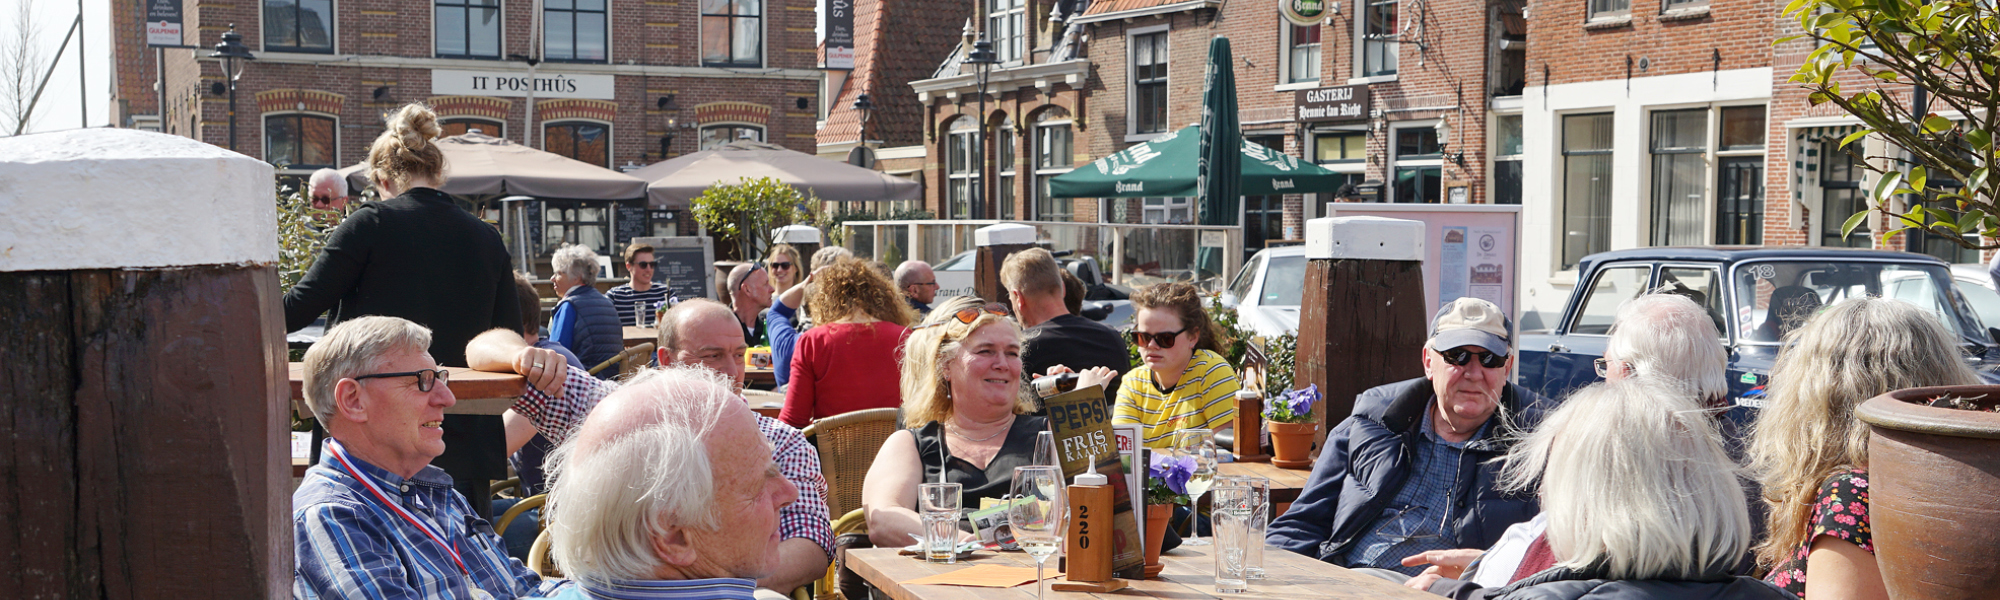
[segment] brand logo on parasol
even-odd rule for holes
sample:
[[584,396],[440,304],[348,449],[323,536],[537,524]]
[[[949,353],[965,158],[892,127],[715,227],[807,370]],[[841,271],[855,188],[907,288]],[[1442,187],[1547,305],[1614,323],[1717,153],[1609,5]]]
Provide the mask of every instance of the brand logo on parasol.
[[1295,187],[1293,180],[1287,179],[1282,180],[1272,180],[1272,188],[1275,190],[1291,189]]
[[1115,192],[1119,193],[1134,192],[1143,192],[1143,182],[1119,182],[1115,184]]

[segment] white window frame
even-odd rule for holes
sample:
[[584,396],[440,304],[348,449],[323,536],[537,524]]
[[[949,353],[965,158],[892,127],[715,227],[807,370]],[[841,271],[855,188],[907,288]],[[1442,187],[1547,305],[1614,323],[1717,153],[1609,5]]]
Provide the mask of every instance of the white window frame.
[[[1582,0],[1586,5],[1586,23],[1626,20],[1630,19],[1632,0]],[[1609,4],[1621,1],[1625,5],[1621,8],[1609,8],[1601,10],[1597,7],[1601,3]]]
[[[310,50],[290,49],[282,49],[273,50],[268,47],[263,28],[265,7],[263,1],[257,2],[259,31],[257,36],[259,51],[264,52],[298,53],[303,54],[338,54],[340,47],[339,37],[338,12],[341,0],[329,0],[328,31],[330,45],[328,50],[324,52]],[[300,0],[292,0],[295,4]],[[435,7],[434,0],[431,6]],[[433,43],[433,52],[435,48]]]
[[[707,149],[700,149],[701,137],[701,132],[706,130],[723,127],[749,129],[757,130],[759,134],[755,141],[767,141],[769,134],[767,125],[738,121],[715,121],[702,123],[696,130],[696,141],[699,152]],[[725,144],[739,140],[744,139],[739,135],[729,139]]]
[[[1400,47],[1398,42],[1391,40],[1380,40],[1391,50],[1388,54],[1397,64],[1384,72],[1372,74],[1367,72],[1366,55],[1368,39],[1367,13],[1369,1],[1365,0],[1357,0],[1356,5],[1357,14],[1354,18],[1356,22],[1351,28],[1353,35],[1353,54],[1351,60],[1354,78],[1366,82],[1394,81],[1400,72]],[[1403,29],[1402,22],[1404,14],[1399,0],[1391,0],[1397,3],[1396,29],[1399,35]]]
[[[1023,63],[1028,55],[1027,32],[1025,25],[1026,6],[1029,0],[984,0],[986,32],[999,62],[1005,66],[1015,66]],[[1001,27],[1011,25],[1011,29]],[[1010,5],[1004,8],[999,5]],[[1002,9],[995,12],[996,7]]]
[[1707,8],[1710,4],[1711,0],[1661,0],[1661,12],[1664,13],[1676,11],[1689,11]]
[[[1161,116],[1162,130],[1157,132],[1141,132],[1138,128],[1138,89],[1136,55],[1136,38],[1148,35],[1164,33],[1170,50],[1172,46],[1171,34],[1169,24],[1129,29],[1126,33],[1126,55],[1124,63],[1127,69],[1127,114],[1133,117],[1126,119],[1128,136],[1146,136],[1147,139],[1173,130],[1171,116],[1171,102],[1167,103],[1165,114]],[[1170,58],[1167,69],[1167,75],[1163,83],[1166,89],[1172,90],[1173,80],[1172,71],[1173,63]],[[1129,137],[1127,141],[1134,141]]]
[[[502,60],[506,55],[508,44],[506,21],[508,0],[498,0],[499,4],[496,8],[501,15],[498,30],[499,36],[498,45],[499,53],[494,56],[460,55],[442,56],[438,53],[437,22],[437,12],[439,0],[428,0],[432,13],[432,18],[428,31],[431,38],[430,43],[431,58],[438,58],[468,60]],[[468,50],[470,45],[468,38]],[[462,2],[470,0],[459,0]]]
[[[1602,116],[1609,118],[1613,134],[1609,150],[1579,150],[1579,156],[1600,155],[1611,157],[1615,185],[1616,162],[1619,158],[1618,145],[1619,140],[1616,132],[1617,111],[1609,107],[1592,107],[1592,108],[1561,112],[1553,114],[1554,130],[1554,156],[1556,160],[1556,173],[1554,194],[1555,204],[1554,224],[1557,234],[1551,265],[1554,271],[1569,273],[1574,271],[1575,265],[1563,265],[1568,248],[1567,224],[1568,204],[1571,199],[1568,195],[1568,168],[1571,155],[1566,147],[1566,120],[1571,117]],[[1618,210],[1614,187],[1612,193],[1614,197],[1606,199],[1607,219]],[[1610,239],[1616,231],[1607,226],[1606,238],[1602,244],[1605,249],[1611,248]]]
[[565,118],[557,120],[542,121],[537,124],[539,131],[535,132],[541,144],[541,150],[549,153],[547,129],[552,126],[558,126],[575,123],[585,123],[603,125],[606,130],[606,146],[607,150],[606,159],[607,163],[606,168],[616,168],[616,163],[615,126],[612,122],[596,119],[576,117],[578,118]]
[[1325,69],[1326,46],[1325,42],[1327,35],[1323,24],[1316,24],[1310,27],[1320,28],[1320,41],[1315,46],[1316,53],[1315,68],[1310,79],[1292,79],[1294,42],[1292,42],[1295,28],[1300,26],[1287,20],[1279,19],[1280,28],[1278,53],[1279,57],[1279,87],[1298,86],[1302,89],[1317,85],[1322,79],[1321,74]]
[[996,187],[994,191],[995,217],[1002,220],[1014,220],[1016,213],[1014,207],[1019,198],[1017,192],[1020,168],[1018,131],[1014,120],[1007,116],[998,127],[998,134],[991,138],[994,144]]
[[[1030,159],[1035,180],[1031,186],[1033,196],[1031,210],[1034,220],[1049,220],[1044,217],[1043,202],[1057,200],[1050,197],[1044,197],[1041,182],[1042,177],[1054,177],[1074,170],[1074,156],[1075,132],[1073,118],[1065,113],[1065,116],[1041,120],[1032,124],[1032,131]],[[1068,166],[1043,168],[1041,159],[1044,149],[1041,142],[1043,129],[1064,128],[1068,131],[1068,145],[1070,156],[1063,157]],[[1076,217],[1074,199],[1067,199],[1070,203],[1070,211],[1067,220],[1074,221]],[[1122,199],[1106,199],[1106,203],[1122,201]]]
[[[946,136],[944,169],[945,179],[944,202],[942,208],[943,218],[950,219],[969,218],[972,200],[982,182],[982,161],[978,151],[978,122],[974,115],[962,115],[948,122],[945,128]],[[952,160],[960,151],[965,154],[966,169],[962,172],[954,171]],[[960,182],[965,183],[964,210],[960,211],[958,205],[961,199],[954,196],[955,184]]]
[[[757,65],[737,64],[709,64],[702,55],[705,40],[701,39],[703,27],[701,23],[704,13],[701,12],[700,0],[693,0],[695,4],[695,25],[697,32],[696,65],[703,68],[763,68],[771,63],[770,48],[770,36],[773,2],[769,0],[758,0],[760,13],[757,17],[759,21],[759,61]],[[607,33],[607,44],[609,44],[609,33]]]
[[[1720,225],[1718,218],[1721,166],[1722,158],[1765,156],[1769,143],[1770,109],[1767,101],[1759,100],[1648,106],[1644,112],[1642,149],[1646,152],[1644,166],[1641,170],[1643,197],[1641,238],[1651,243],[1653,234],[1655,203],[1653,186],[1656,175],[1653,164],[1653,121],[1655,113],[1697,109],[1706,110],[1705,150],[1702,154],[1703,162],[1702,237],[1700,245],[1716,244]],[[1763,107],[1765,112],[1764,144],[1754,149],[1724,150],[1721,145],[1723,110],[1742,107]],[[1765,209],[1770,210],[1773,201],[1766,187]]]
[[[1399,153],[1397,137],[1401,131],[1411,129],[1431,129],[1435,135],[1435,129],[1438,119],[1396,122],[1389,127],[1385,150],[1386,159],[1384,191],[1383,198],[1387,203],[1422,203],[1418,201],[1406,202],[1396,195],[1396,176],[1398,168],[1429,168],[1434,167],[1439,170],[1440,184],[1440,204],[1444,203],[1442,184],[1444,159],[1441,153],[1433,158],[1403,158]],[[1444,146],[1445,140],[1438,140],[1440,151]]]
[[[1488,113],[1487,154],[1493,158],[1488,159],[1486,179],[1486,197],[1489,203],[1499,204],[1497,168],[1499,163],[1509,161],[1525,163],[1526,142],[1525,117],[1522,112],[1516,110],[1507,112],[1495,111]],[[1522,123],[1521,134],[1523,141],[1521,154],[1501,154],[1500,121],[1507,118],[1521,119]],[[1525,203],[1525,171],[1523,177],[1523,203]]]
[[[1141,199],[1141,223],[1146,224],[1193,224],[1196,217],[1192,197],[1148,197]],[[1186,220],[1177,221],[1171,220],[1177,211],[1185,211]]]
[[[332,150],[334,163],[326,168],[340,168],[342,160],[340,154],[342,143],[342,134],[341,119],[338,115],[314,111],[300,110],[286,110],[284,111],[275,111],[258,115],[259,130],[258,135],[260,160],[267,158],[269,153],[268,122],[271,117],[296,116],[307,116],[332,120],[334,137]],[[279,167],[274,166],[277,173],[286,175],[299,174],[309,174],[323,167],[317,166],[305,168]],[[357,189],[354,194],[360,194]]]

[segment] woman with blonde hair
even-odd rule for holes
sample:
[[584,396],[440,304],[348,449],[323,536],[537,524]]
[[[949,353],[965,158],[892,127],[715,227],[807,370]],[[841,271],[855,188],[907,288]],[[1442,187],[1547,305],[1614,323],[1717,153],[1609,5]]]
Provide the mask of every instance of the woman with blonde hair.
[[789,244],[781,243],[771,247],[764,263],[770,274],[770,283],[775,291],[774,296],[779,295],[799,284],[802,280],[801,272],[804,268],[800,254],[796,247]]
[[[389,117],[386,129],[372,144],[368,156],[369,175],[385,200],[362,204],[329,235],[326,246],[301,281],[284,296],[287,331],[302,329],[327,312],[329,326],[368,314],[405,318],[434,331],[428,352],[441,365],[465,365],[464,347],[475,335],[493,328],[519,329],[522,325],[509,256],[496,229],[456,205],[452,197],[439,189],[446,181],[447,163],[434,140],[442,133],[435,114],[423,104],[404,105]],[[451,474],[462,494],[484,514],[490,505],[489,481],[507,477],[505,435],[499,417],[488,415],[446,415],[444,431],[445,453],[433,462]],[[566,364],[546,364],[547,369],[564,369]]]
[[[943,481],[962,484],[964,506],[978,506],[980,498],[998,498],[1009,493],[1013,468],[1032,462],[1036,433],[1048,429],[1046,418],[1027,415],[1033,407],[1020,382],[1023,332],[1001,304],[985,304],[976,296],[958,296],[936,306],[920,326],[912,330],[904,350],[900,383],[904,424],[914,428],[896,431],[884,442],[864,482],[863,496],[871,542],[881,547],[902,547],[923,530],[917,510],[918,483]],[[1102,368],[1079,374],[1079,388],[1102,385],[1113,374]]]
[[793,350],[785,402],[778,419],[801,429],[816,419],[863,409],[898,406],[898,352],[913,316],[891,283],[875,274],[863,261],[845,257],[814,273],[807,304],[818,325],[800,335]]
[[1755,548],[1760,566],[1771,568],[1765,579],[1805,599],[1888,598],[1874,556],[1867,501],[1868,429],[1855,415],[1855,408],[1868,399],[1898,388],[1980,384],[1979,378],[1963,360],[1954,337],[1934,315],[1903,301],[1877,298],[1855,298],[1831,305],[1790,333],[1771,374],[1769,401],[1754,421],[1749,447],[1750,467],[1763,488],[1763,500],[1768,506],[1768,537]]

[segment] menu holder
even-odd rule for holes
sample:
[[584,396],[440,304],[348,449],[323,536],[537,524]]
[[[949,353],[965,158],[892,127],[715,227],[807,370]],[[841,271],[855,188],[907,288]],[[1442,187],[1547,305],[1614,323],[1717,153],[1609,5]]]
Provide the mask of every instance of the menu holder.
[[1067,481],[1088,470],[1089,462],[1095,459],[1098,473],[1106,475],[1113,489],[1112,514],[1113,543],[1112,562],[1114,576],[1126,578],[1139,578],[1144,568],[1143,530],[1139,525],[1141,516],[1135,508],[1143,503],[1133,502],[1134,480],[1127,476],[1129,464],[1120,444],[1111,422],[1111,415],[1101,385],[1077,389],[1043,400],[1058,455]]

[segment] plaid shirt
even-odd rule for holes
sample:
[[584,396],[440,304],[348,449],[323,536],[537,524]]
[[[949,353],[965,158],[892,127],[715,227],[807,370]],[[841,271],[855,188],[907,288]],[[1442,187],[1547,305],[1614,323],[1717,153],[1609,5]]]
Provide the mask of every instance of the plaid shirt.
[[1399,562],[1405,557],[1431,550],[1459,548],[1451,517],[1458,516],[1452,512],[1453,495],[1457,490],[1466,447],[1471,441],[1486,437],[1490,428],[1484,425],[1468,442],[1455,443],[1444,440],[1436,434],[1432,423],[1433,405],[1422,418],[1421,438],[1413,450],[1412,472],[1391,503],[1384,506],[1381,517],[1359,537],[1341,564],[1351,567],[1371,567],[1401,572],[1413,576],[1421,573],[1425,566],[1405,567]]
[[295,565],[294,597],[298,599],[336,598],[355,599],[474,599],[470,586],[477,586],[500,600],[554,594],[567,585],[566,581],[544,580],[505,553],[505,544],[486,519],[475,517],[467,501],[454,490],[451,478],[441,469],[429,465],[408,480],[349,455],[355,468],[400,507],[438,532],[459,554],[470,577],[434,539],[389,508],[341,465],[330,448],[338,442],[327,439],[319,463],[309,470],[300,488],[294,493]]
[[[798,488],[798,500],[780,510],[780,534],[783,539],[804,538],[816,543],[831,559],[834,543],[826,500],[826,485],[817,452],[798,430],[773,419],[758,414],[758,425],[761,433],[773,448],[773,458],[782,474]],[[598,379],[582,369],[569,367],[561,399],[554,399],[531,386],[512,409],[530,419],[553,444],[560,445],[596,404],[618,388],[618,383]]]

